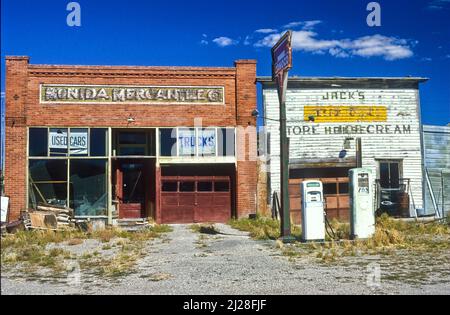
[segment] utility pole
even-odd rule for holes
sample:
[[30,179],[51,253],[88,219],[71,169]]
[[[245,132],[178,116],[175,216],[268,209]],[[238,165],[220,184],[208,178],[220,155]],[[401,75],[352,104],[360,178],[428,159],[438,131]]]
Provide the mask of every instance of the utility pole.
[[292,66],[292,51],[291,44],[292,32],[288,30],[275,45],[272,49],[272,75],[277,85],[278,94],[280,106],[279,110],[280,126],[280,159],[281,181],[281,214],[281,224],[280,228],[281,232],[281,240],[285,243],[293,242],[295,239],[291,234],[290,210],[288,185],[289,183],[289,143],[286,132],[286,93],[288,82],[288,72]]

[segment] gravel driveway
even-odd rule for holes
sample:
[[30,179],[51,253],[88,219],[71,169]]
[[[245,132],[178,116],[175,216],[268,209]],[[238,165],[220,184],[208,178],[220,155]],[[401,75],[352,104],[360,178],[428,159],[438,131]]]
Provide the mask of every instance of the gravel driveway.
[[[253,241],[244,233],[233,229],[226,225],[215,225],[221,233],[214,235],[199,234],[192,231],[186,225],[173,225],[173,232],[148,243],[148,254],[139,261],[136,273],[117,279],[103,279],[93,275],[69,274],[68,279],[46,282],[13,277],[3,271],[1,279],[1,294],[8,294],[226,294],[386,294],[450,294],[450,275],[446,270],[450,270],[450,263],[443,267],[444,272],[430,273],[426,275],[426,280],[417,283],[405,281],[400,277],[394,277],[392,267],[386,257],[353,257],[340,264],[328,265],[305,259],[290,259],[280,254],[273,241]],[[380,268],[380,278],[369,276],[373,273],[368,273],[368,267]]]

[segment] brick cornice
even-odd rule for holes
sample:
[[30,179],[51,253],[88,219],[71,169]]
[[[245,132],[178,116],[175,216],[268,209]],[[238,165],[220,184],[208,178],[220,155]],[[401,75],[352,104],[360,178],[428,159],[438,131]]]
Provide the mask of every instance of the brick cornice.
[[236,75],[236,68],[185,67],[167,67],[135,66],[80,66],[46,65],[29,65],[28,68],[29,75],[34,76],[54,76],[59,77],[63,76],[94,77],[156,77],[179,78],[234,78]]

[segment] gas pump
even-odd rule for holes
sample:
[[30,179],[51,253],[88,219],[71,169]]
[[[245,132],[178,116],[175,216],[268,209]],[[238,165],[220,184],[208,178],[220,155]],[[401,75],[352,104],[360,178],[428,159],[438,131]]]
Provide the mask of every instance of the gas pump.
[[351,238],[354,239],[364,239],[372,237],[375,232],[374,196],[373,188],[371,187],[372,179],[372,170],[367,168],[356,168],[349,171],[350,208]]
[[302,182],[302,239],[304,242],[309,241],[325,241],[325,223],[324,210],[323,187],[322,182],[315,180],[311,180]]

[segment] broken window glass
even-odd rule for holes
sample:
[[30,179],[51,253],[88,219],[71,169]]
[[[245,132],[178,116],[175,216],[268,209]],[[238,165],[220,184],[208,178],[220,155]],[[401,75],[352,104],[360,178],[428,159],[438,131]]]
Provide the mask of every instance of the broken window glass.
[[29,193],[30,201],[30,205],[34,206],[37,204],[46,204],[62,206],[66,206],[67,202],[67,160],[29,160],[29,182],[30,188]]
[[87,159],[77,160],[79,159],[70,161],[70,207],[74,209],[76,216],[98,216],[107,215],[107,179],[106,175],[107,169],[107,160],[103,159]]

